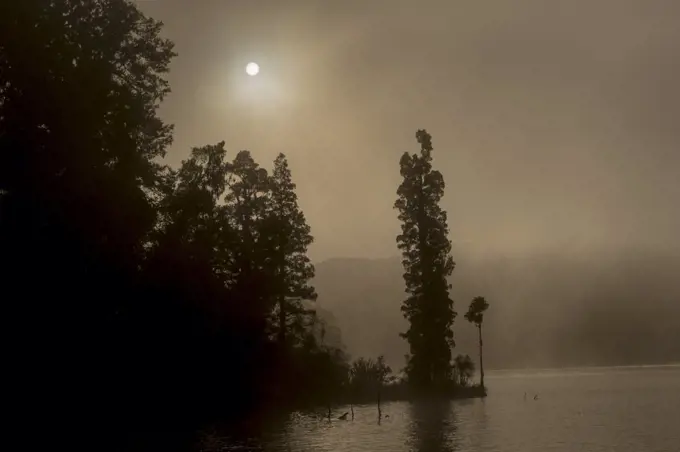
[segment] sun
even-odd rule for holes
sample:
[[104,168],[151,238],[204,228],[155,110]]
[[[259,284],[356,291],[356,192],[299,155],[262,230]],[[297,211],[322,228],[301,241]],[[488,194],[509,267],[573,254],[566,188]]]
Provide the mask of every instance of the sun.
[[250,76],[254,76],[258,74],[260,69],[258,64],[254,62],[251,62],[247,64],[245,69],[247,74]]

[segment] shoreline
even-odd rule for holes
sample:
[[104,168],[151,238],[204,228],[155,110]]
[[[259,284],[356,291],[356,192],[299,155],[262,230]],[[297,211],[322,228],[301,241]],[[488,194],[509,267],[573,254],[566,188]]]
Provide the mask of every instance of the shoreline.
[[558,367],[516,368],[494,369],[486,371],[486,378],[492,378],[503,377],[512,374],[533,374],[546,373],[567,372],[567,373],[583,371],[622,370],[667,369],[680,368],[680,363],[667,363],[663,364],[645,364],[623,365],[610,365],[578,366]]
[[[354,397],[346,395],[332,400],[330,404],[331,409],[344,406],[376,405],[394,402],[414,402],[437,399],[442,400],[461,400],[481,398],[486,398],[488,395],[488,386],[482,387],[478,385],[463,387],[456,387],[450,390],[430,392],[418,394],[410,391],[408,387],[404,386],[385,387],[379,398],[371,395],[355,396]],[[329,406],[328,404],[315,403],[308,406],[291,407],[290,411],[307,412],[311,411],[328,410]]]
[[203,432],[214,429],[236,437],[247,436],[252,433],[260,431],[263,425],[280,422],[285,418],[295,414],[317,418],[323,420],[338,421],[339,415],[351,411],[353,407],[373,407],[377,409],[386,404],[397,402],[417,403],[421,402],[467,400],[484,398],[488,397],[488,387],[483,388],[479,385],[465,387],[457,387],[451,391],[444,391],[418,395],[406,392],[393,393],[387,398],[383,393],[380,399],[367,397],[355,398],[352,402],[346,398],[338,398],[329,404],[315,403],[304,406],[284,406],[278,405],[277,409],[267,410],[248,417],[216,420],[209,422],[198,428],[196,432]]

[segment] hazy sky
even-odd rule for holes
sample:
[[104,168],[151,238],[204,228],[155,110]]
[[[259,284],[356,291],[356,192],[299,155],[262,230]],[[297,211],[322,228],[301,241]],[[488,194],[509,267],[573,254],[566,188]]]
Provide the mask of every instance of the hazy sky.
[[[266,168],[279,151],[288,154],[302,206],[317,240],[311,251],[314,260],[337,256],[378,257],[398,254],[394,240],[399,227],[392,207],[399,178],[398,159],[405,150],[416,151],[415,130],[424,127],[433,135],[435,164],[448,181],[444,202],[453,239],[490,252],[625,243],[676,248],[680,229],[680,53],[680,3],[676,0],[494,0],[337,0],[182,0],[139,1],[144,12],[166,23],[165,34],[176,43],[177,56],[170,75],[173,92],[161,109],[165,119],[176,124],[175,142],[167,158],[175,165],[188,155],[190,147],[225,140],[232,154],[247,147]],[[243,69],[251,59],[261,64],[260,76],[248,78]]]

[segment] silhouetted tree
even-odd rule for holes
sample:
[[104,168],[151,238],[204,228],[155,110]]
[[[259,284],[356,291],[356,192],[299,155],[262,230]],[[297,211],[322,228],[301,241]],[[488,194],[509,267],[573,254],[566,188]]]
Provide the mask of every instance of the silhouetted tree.
[[[163,297],[166,308],[173,305],[168,300],[176,299],[187,321],[194,315],[200,330],[199,339],[219,344],[220,349],[229,359],[229,367],[238,369],[237,374],[213,365],[211,372],[228,378],[236,393],[243,394],[254,386],[261,395],[286,403],[327,401],[333,392],[338,392],[342,384],[325,381],[321,386],[312,376],[319,371],[331,381],[341,381],[342,368],[335,364],[339,359],[335,348],[324,346],[316,317],[310,314],[305,321],[294,324],[297,340],[295,351],[276,350],[269,346],[269,333],[264,329],[279,294],[284,290],[296,290],[296,280],[281,278],[276,263],[289,261],[281,258],[281,243],[287,244],[278,234],[295,230],[282,222],[288,217],[278,213],[275,201],[277,185],[246,151],[240,152],[233,161],[227,161],[223,142],[216,145],[193,149],[191,156],[174,175],[173,190],[160,204],[158,230],[153,236],[148,267],[156,270],[150,274],[161,279],[160,286],[172,292]],[[210,343],[204,343],[202,349],[216,350]],[[303,305],[299,311],[290,313],[302,317]],[[272,378],[270,373],[274,368],[276,377]],[[305,218],[298,209],[298,218]],[[205,334],[217,329],[216,334]]]
[[[152,247],[154,251],[165,246],[177,246],[192,247],[196,249],[185,248],[182,257],[204,262],[207,269],[220,269],[225,265],[224,247],[228,242],[222,240],[229,225],[222,214],[220,202],[225,192],[229,166],[225,159],[224,141],[215,145],[192,149],[190,158],[182,162],[181,168],[169,177],[171,186],[167,194],[159,203],[157,229],[152,235]],[[215,274],[224,276],[222,271]]]
[[454,268],[454,263],[450,255],[451,245],[448,237],[447,214],[438,204],[444,194],[445,183],[442,174],[432,168],[432,151],[431,136],[424,130],[417,130],[416,138],[421,147],[420,154],[403,153],[400,162],[400,171],[403,181],[397,190],[398,198],[394,206],[399,212],[402,232],[397,238],[398,247],[402,251],[406,291],[409,295],[402,305],[402,312],[410,324],[407,332],[401,335],[409,342],[410,354],[407,369],[410,382],[421,388],[431,388],[448,380],[450,376],[451,349],[454,345],[452,326],[456,315],[449,293],[450,286],[447,280]]
[[[2,237],[8,242],[2,253],[17,251],[17,260],[10,266],[19,272],[20,266],[37,264],[29,255],[54,256],[59,260],[58,267],[80,278],[82,270],[69,267],[65,259],[89,274],[94,272],[87,262],[103,253],[115,259],[128,259],[139,251],[138,242],[154,220],[148,199],[158,185],[159,166],[153,159],[163,155],[171,139],[171,127],[162,123],[156,114],[157,105],[170,90],[164,76],[173,55],[171,43],[159,36],[161,24],[143,16],[131,1],[91,1],[86,3],[73,1],[49,2],[16,2],[3,14],[0,65],[0,190],[2,194]],[[64,245],[68,253],[56,250]]]
[[[96,413],[120,416],[112,406],[123,407],[131,398],[133,358],[141,348],[131,333],[140,279],[139,269],[148,236],[156,219],[154,208],[167,184],[168,172],[157,162],[172,140],[172,128],[160,120],[156,109],[170,90],[165,76],[173,55],[173,44],[160,36],[161,23],[144,16],[133,2],[120,0],[5,1],[0,9],[0,242],[3,303],[13,309],[10,323],[16,330],[14,340],[22,344],[22,362],[13,367],[26,373],[20,384],[31,386],[23,405],[50,407],[70,406],[72,413],[88,413],[88,419],[97,419]],[[56,418],[43,411],[41,415]]]
[[231,228],[234,232],[229,247],[232,251],[230,288],[237,298],[248,305],[247,310],[251,315],[248,321],[256,323],[263,333],[267,330],[267,318],[274,308],[275,304],[274,296],[275,292],[271,276],[272,256],[268,246],[270,241],[265,231],[267,218],[270,192],[270,180],[266,170],[255,162],[249,151],[240,151],[230,164],[227,182],[228,189],[225,198],[224,214],[231,224]]
[[307,248],[313,241],[310,229],[298,204],[290,169],[285,154],[279,154],[274,162],[273,172],[270,181],[270,192],[268,228],[269,249],[272,253],[273,265],[274,290],[277,301],[278,339],[281,344],[285,343],[289,330],[293,329],[298,337],[307,330],[310,309],[303,305],[303,301],[314,301],[318,295],[309,283],[314,276],[314,268],[307,255]]
[[474,364],[472,360],[469,355],[457,355],[454,361],[453,369],[454,373],[455,380],[459,386],[465,387],[469,384],[470,380],[474,374]]
[[471,302],[465,317],[469,322],[474,324],[478,328],[479,338],[480,372],[481,386],[484,387],[483,351],[482,328],[484,312],[488,309],[489,305],[485,298],[477,295]]
[[226,216],[221,201],[224,196],[229,169],[223,142],[217,144],[192,149],[190,158],[182,162],[180,169],[172,173],[168,178],[170,186],[166,195],[158,204],[158,219],[155,230],[150,236],[146,261],[143,267],[145,277],[164,290],[173,288],[172,292],[161,296],[159,292],[149,294],[148,299],[163,298],[162,305],[155,305],[150,308],[156,317],[170,308],[169,298],[209,313],[216,319],[224,314],[227,285],[231,277],[231,251],[229,247],[234,240],[234,233]]

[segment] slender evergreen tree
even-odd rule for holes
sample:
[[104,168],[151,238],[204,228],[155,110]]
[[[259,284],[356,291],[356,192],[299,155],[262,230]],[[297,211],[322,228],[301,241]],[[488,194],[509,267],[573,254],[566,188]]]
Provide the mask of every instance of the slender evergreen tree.
[[450,285],[447,280],[454,268],[454,261],[450,255],[451,243],[448,238],[447,214],[439,205],[444,193],[445,184],[442,174],[432,168],[432,148],[431,136],[424,130],[417,130],[416,138],[421,147],[419,154],[404,153],[400,160],[400,172],[403,180],[397,191],[398,197],[394,206],[399,212],[402,233],[397,236],[398,247],[402,252],[407,299],[403,302],[402,311],[409,324],[408,330],[401,335],[409,342],[410,352],[406,368],[409,380],[415,386],[422,389],[431,389],[449,381],[451,373],[451,348],[455,345],[452,328],[456,313],[449,295]]
[[297,201],[296,189],[285,154],[279,154],[275,160],[273,172],[270,181],[270,204],[269,231],[270,249],[273,255],[273,275],[276,287],[275,292],[276,301],[277,333],[278,341],[284,345],[291,333],[298,336],[307,330],[308,321],[313,312],[304,306],[303,301],[315,301],[317,294],[309,282],[314,276],[314,267],[307,255],[307,248],[313,241],[310,229]]

